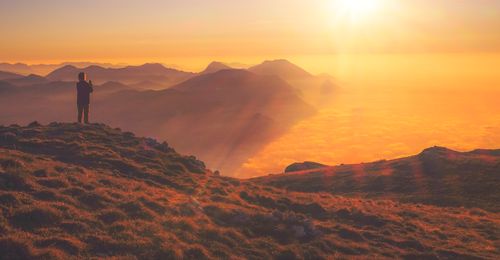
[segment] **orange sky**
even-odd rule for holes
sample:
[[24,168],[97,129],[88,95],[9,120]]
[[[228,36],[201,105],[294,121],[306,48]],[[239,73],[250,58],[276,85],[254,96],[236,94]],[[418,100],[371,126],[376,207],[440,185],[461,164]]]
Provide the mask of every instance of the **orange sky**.
[[[208,1],[196,0],[171,1],[153,0],[99,0],[77,1],[55,0],[38,1],[22,0],[1,0],[0,5],[0,29],[2,36],[0,43],[0,61],[38,63],[69,61],[96,61],[138,63],[155,61],[170,64],[175,63],[188,68],[197,68],[212,59],[243,62],[254,61],[258,57],[284,57],[311,55],[316,56],[358,52],[366,53],[497,52],[500,47],[500,1],[480,0],[443,0],[439,1],[423,0],[273,0],[235,1],[217,0]],[[345,1],[360,3],[355,7]],[[368,9],[362,5],[376,6]]]

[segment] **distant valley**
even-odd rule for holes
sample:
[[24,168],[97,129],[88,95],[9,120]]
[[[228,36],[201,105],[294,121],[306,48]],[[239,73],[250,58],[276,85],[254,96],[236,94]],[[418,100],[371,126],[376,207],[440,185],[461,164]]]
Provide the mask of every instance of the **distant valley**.
[[265,145],[285,132],[298,121],[314,114],[317,108],[334,96],[337,87],[331,77],[315,76],[285,60],[268,61],[247,69],[233,69],[228,65],[218,62],[211,63],[204,71],[196,73],[167,68],[160,64],[148,64],[118,68],[111,68],[95,65],[79,68],[73,65],[64,65],[43,76],[32,74],[26,76],[10,72],[0,73],[0,106],[3,112],[0,124],[24,123],[31,122],[34,118],[45,123],[56,121],[74,121],[76,116],[75,101],[75,84],[78,73],[82,71],[87,73],[96,86],[91,105],[91,121],[101,122],[133,131],[139,134],[168,140],[182,152],[196,155],[205,160],[209,166],[229,174],[239,167],[248,158],[257,152]]

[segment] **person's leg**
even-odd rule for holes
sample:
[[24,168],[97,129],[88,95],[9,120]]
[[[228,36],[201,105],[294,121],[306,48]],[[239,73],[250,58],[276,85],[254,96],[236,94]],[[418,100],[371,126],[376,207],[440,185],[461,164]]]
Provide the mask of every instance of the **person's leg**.
[[85,124],[88,124],[89,122],[89,104],[88,104],[84,106],[84,120]]
[[81,123],[82,121],[83,106],[81,105],[77,105],[78,114],[77,119],[78,117],[78,123]]

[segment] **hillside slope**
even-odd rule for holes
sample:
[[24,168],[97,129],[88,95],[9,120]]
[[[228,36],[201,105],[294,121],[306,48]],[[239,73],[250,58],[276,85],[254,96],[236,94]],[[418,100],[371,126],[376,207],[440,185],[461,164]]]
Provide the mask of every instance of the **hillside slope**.
[[311,192],[327,192],[337,195],[344,195],[367,198],[395,199],[404,202],[413,202],[424,203],[441,206],[452,206],[477,207],[496,212],[500,212],[500,188],[500,150],[477,150],[469,152],[459,152],[440,147],[432,147],[415,156],[388,161],[384,160],[370,163],[324,167],[317,169],[304,169],[290,173],[254,179],[256,183],[269,185],[294,191]]
[[165,143],[161,143],[102,125],[86,125],[53,123],[47,126],[33,123],[26,127],[12,126],[0,128],[0,253],[3,258],[12,259],[43,258],[54,259],[105,257],[152,259],[208,259],[212,258],[237,259],[323,259],[334,257],[349,257],[425,259],[493,259],[498,256],[499,215],[477,209],[447,208],[401,203],[385,200],[350,199],[325,193],[315,194],[291,192],[246,181],[218,176],[205,168],[203,163],[192,157],[181,156]]
[[313,77],[312,75],[303,69],[296,65],[286,60],[268,60],[260,64],[250,67],[248,70],[257,74],[270,75],[275,75],[280,77],[286,80],[300,78],[308,78]]
[[44,84],[49,82],[49,80],[41,76],[33,74],[29,74],[31,75],[19,77],[7,79],[5,81],[17,86],[29,86],[37,84]]
[[[107,81],[103,84],[95,85],[91,100],[90,120],[120,127],[138,134],[168,140],[180,151],[198,156],[213,168],[229,174],[239,167],[262,147],[281,135],[298,121],[315,114],[315,110],[301,98],[291,85],[275,76],[262,76],[243,70],[223,70],[217,72],[199,75],[165,90],[158,91],[148,90],[138,90],[133,88],[145,88],[153,85],[146,82],[128,85],[118,82]],[[26,86],[18,86],[10,82],[0,81],[0,124],[27,124],[34,118],[44,123],[55,121],[76,121],[76,95],[75,82],[56,81]],[[114,72],[126,73],[121,70],[109,69]],[[160,72],[166,68],[162,67],[157,68]],[[151,65],[153,72],[157,66]]]
[[215,62],[212,62],[201,72],[198,74],[208,74],[217,72],[223,70],[234,69],[229,66],[221,62],[213,61]]
[[223,70],[215,73],[200,75],[163,91],[123,92],[94,102],[95,120],[122,127],[143,135],[152,136],[168,140],[179,150],[186,153],[194,154],[204,160],[208,165],[229,175],[262,147],[281,134],[298,121],[314,114],[315,110],[301,99],[289,84],[274,76],[262,76],[242,70]]
[[21,75],[9,72],[1,71],[0,72],[0,80],[13,79],[17,78],[21,78],[23,76]]

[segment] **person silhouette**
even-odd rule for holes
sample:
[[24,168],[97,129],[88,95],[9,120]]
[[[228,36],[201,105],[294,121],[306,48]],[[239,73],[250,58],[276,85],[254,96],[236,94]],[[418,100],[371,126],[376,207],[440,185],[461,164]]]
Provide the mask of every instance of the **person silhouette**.
[[83,114],[85,124],[89,124],[89,116],[90,96],[90,92],[91,94],[93,92],[93,88],[92,81],[87,82],[86,80],[87,76],[84,72],[80,72],[78,76],[79,81],[76,85],[77,93],[77,102],[78,118],[78,122],[82,124],[82,116]]

